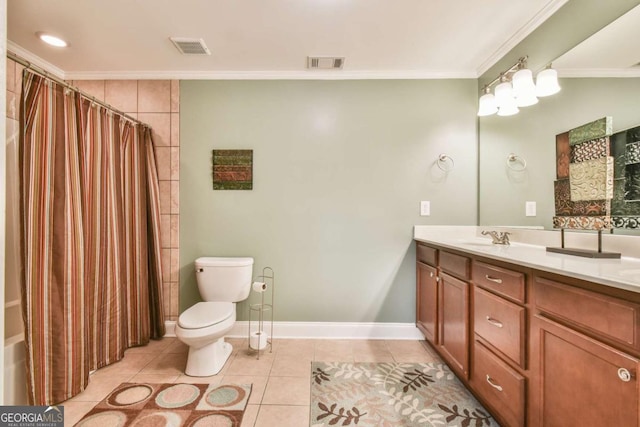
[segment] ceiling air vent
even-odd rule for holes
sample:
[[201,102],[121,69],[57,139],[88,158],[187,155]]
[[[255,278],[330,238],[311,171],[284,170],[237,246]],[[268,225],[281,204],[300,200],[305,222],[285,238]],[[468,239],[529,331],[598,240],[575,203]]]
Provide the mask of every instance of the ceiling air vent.
[[203,39],[187,38],[174,37],[170,37],[170,39],[178,50],[183,54],[188,55],[209,55],[211,54],[205,43]]
[[341,69],[343,68],[345,57],[308,57],[307,68],[312,69]]

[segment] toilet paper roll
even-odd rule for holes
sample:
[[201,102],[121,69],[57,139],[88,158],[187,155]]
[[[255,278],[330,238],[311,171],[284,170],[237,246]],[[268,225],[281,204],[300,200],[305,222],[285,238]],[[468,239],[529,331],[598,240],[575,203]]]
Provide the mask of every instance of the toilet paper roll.
[[250,338],[249,344],[252,349],[257,350],[262,350],[267,346],[268,342],[268,335],[263,331],[259,331],[251,333]]
[[259,292],[265,292],[267,289],[267,284],[264,282],[253,282],[253,283],[252,287],[254,291]]

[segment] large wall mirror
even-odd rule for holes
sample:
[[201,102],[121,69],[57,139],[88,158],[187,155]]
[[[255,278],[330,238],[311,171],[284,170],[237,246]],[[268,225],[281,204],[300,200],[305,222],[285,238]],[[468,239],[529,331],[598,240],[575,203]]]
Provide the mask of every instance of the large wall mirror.
[[[479,119],[479,225],[541,226],[551,230],[554,213],[554,181],[556,177],[555,135],[605,116],[612,116],[614,133],[640,125],[640,6],[636,6],[558,57],[547,59],[558,72],[562,89],[560,93],[540,100],[539,104],[521,109],[519,114],[510,117],[488,116]],[[527,216],[526,202],[535,202],[536,216]],[[640,234],[640,230],[614,229],[615,233]],[[539,39],[552,42],[553,38],[539,35]]]

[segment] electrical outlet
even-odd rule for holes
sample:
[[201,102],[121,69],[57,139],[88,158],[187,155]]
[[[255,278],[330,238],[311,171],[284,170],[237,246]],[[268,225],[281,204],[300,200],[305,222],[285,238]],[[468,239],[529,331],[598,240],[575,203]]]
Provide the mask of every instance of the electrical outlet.
[[536,215],[536,202],[534,201],[526,201],[525,206],[525,215],[528,217],[535,217]]
[[430,201],[421,201],[420,206],[420,215],[423,216],[430,216]]

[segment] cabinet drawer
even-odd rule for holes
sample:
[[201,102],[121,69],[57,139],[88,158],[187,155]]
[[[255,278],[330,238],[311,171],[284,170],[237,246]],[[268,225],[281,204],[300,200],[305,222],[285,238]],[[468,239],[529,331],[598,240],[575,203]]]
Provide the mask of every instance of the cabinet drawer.
[[470,280],[470,270],[471,262],[469,258],[444,251],[440,251],[439,258],[439,265],[442,270],[454,276],[464,280]]
[[474,355],[474,362],[472,378],[474,389],[483,397],[486,402],[502,419],[509,427],[525,425],[525,394],[526,382],[525,378],[512,369],[479,342],[475,340]]
[[525,308],[517,305],[480,288],[474,286],[474,331],[501,352],[520,366],[524,368],[525,324]]
[[416,249],[417,261],[433,266],[437,266],[437,258],[438,250],[418,243]]
[[566,320],[604,337],[640,350],[639,324],[640,320],[640,305],[575,287],[563,284],[536,276],[534,283],[535,288],[535,304],[538,309],[551,315],[556,318]]
[[474,261],[472,268],[472,279],[475,284],[510,299],[520,303],[525,303],[525,277],[523,273],[494,266],[480,262]]

